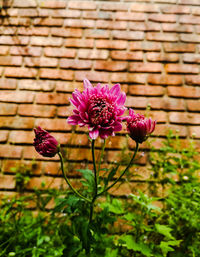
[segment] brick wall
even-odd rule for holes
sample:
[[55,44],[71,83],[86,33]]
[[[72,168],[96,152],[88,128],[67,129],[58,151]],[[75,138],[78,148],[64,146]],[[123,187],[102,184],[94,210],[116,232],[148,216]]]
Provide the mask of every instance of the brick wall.
[[[127,107],[131,107],[138,112],[144,113],[147,105],[151,106],[150,115],[158,122],[154,136],[159,138],[153,143],[156,147],[160,146],[161,137],[165,135],[166,129],[170,127],[174,130],[179,130],[183,143],[194,133],[200,139],[200,90],[199,86],[200,80],[199,72],[200,54],[200,0],[166,0],[82,1],[46,0],[37,2],[33,0],[4,0],[1,12],[0,43],[0,161],[3,172],[0,176],[0,191],[14,192],[16,187],[14,178],[17,170],[11,167],[18,167],[20,162],[31,166],[33,158],[37,160],[38,165],[33,170],[32,177],[27,190],[31,190],[35,185],[40,186],[41,181],[46,181],[46,186],[59,187],[64,183],[58,170],[58,157],[51,159],[43,158],[37,154],[32,145],[34,135],[33,128],[38,125],[51,132],[58,140],[66,151],[67,163],[72,183],[76,182],[76,168],[83,165],[85,159],[90,164],[91,157],[88,140],[85,130],[78,128],[72,133],[72,127],[66,123],[66,119],[70,114],[72,109],[69,103],[69,97],[75,88],[83,89],[82,80],[86,77],[94,83],[100,82],[109,84],[120,83],[123,89],[127,94]],[[107,159],[108,163],[119,156],[120,150],[126,143],[125,135],[121,133],[107,141],[108,152]],[[148,165],[148,146],[144,143],[141,147],[141,157],[138,161],[140,165],[138,172],[142,175],[140,183],[149,177],[144,165]],[[129,192],[130,188],[124,185],[116,194]],[[134,147],[133,141],[128,141],[130,149]],[[140,182],[132,180],[132,186]]]

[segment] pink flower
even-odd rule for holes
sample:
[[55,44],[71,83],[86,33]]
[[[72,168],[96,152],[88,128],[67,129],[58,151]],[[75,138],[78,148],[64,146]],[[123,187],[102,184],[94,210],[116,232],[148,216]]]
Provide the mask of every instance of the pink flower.
[[155,129],[156,121],[152,121],[152,120],[150,117],[149,119],[140,114],[135,114],[133,110],[130,107],[129,111],[129,115],[130,116],[126,117],[127,125],[127,131],[129,132],[129,136],[138,143],[141,143],[145,141]]
[[74,106],[75,108],[73,111],[74,114],[70,116],[67,120],[69,124],[74,125],[84,126],[88,126],[89,130],[89,135],[91,139],[95,139],[99,136],[103,139],[114,135],[116,131],[119,131],[123,128],[121,123],[123,118],[121,117],[124,113],[126,109],[124,105],[126,98],[125,92],[121,92],[120,85],[118,84],[114,85],[110,90],[108,86],[109,85],[101,86],[99,82],[96,87],[93,87],[89,81],[90,80],[84,79],[84,90],[82,93],[76,89],[71,98],[70,101]]
[[40,127],[36,128],[38,129],[34,129],[35,135],[34,142],[33,144],[35,148],[38,153],[45,157],[53,157],[58,153],[59,149],[58,143],[57,140],[46,131],[44,130]]

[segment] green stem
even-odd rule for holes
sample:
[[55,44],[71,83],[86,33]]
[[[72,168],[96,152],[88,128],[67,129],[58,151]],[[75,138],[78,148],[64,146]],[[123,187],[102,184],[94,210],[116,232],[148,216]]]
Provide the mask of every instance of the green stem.
[[104,138],[104,142],[103,145],[101,149],[101,153],[100,158],[98,163],[98,167],[97,174],[99,178],[100,167],[101,165],[101,161],[103,157],[104,153],[106,140]]
[[58,152],[58,154],[60,158],[61,164],[61,168],[64,178],[66,182],[70,188],[78,197],[83,199],[88,202],[91,203],[91,200],[87,198],[82,195],[75,189],[74,188],[71,184],[66,175],[64,171],[64,165],[63,158],[61,152]]
[[92,156],[94,171],[94,192],[92,201],[90,205],[90,210],[89,223],[91,223],[93,215],[94,203],[96,199],[98,191],[98,188],[97,179],[98,181],[97,174],[96,162],[95,157],[95,140],[92,140]]
[[95,157],[95,148],[94,143],[95,145],[95,140],[92,140],[92,157],[93,161],[94,173],[94,179],[95,185],[93,199],[96,198],[97,192],[97,171]]
[[104,193],[114,186],[123,176],[130,167],[132,164],[133,160],[134,160],[137,153],[139,147],[139,143],[137,142],[136,141],[136,146],[135,151],[129,163],[125,169],[119,177],[120,178],[118,178],[109,186],[104,190],[98,194],[96,195],[98,196],[102,195]]

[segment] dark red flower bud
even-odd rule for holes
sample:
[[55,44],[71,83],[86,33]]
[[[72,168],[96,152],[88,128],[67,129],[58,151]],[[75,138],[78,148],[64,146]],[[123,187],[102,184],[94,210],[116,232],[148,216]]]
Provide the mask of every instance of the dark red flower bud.
[[35,135],[34,142],[33,144],[35,148],[38,153],[45,157],[53,157],[57,154],[59,150],[59,146],[57,140],[52,136],[45,130],[44,130],[40,127],[36,128],[38,129],[34,129]]
[[144,115],[139,114],[135,114],[133,110],[130,107],[129,111],[129,115],[130,116],[126,117],[127,125],[127,131],[129,132],[129,136],[138,143],[141,143],[145,141],[155,129],[156,121],[153,121],[150,117],[149,119],[144,117]]

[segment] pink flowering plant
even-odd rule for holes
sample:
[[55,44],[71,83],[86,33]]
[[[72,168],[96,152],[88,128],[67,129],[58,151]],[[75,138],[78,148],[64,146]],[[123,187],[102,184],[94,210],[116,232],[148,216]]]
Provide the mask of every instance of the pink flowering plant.
[[[76,89],[72,94],[70,101],[74,107],[72,115],[68,117],[67,122],[71,125],[77,125],[81,127],[87,126],[91,143],[91,150],[93,166],[93,171],[89,170],[79,170],[87,181],[88,191],[86,194],[81,193],[72,186],[65,172],[63,157],[57,140],[46,131],[39,127],[34,130],[35,132],[34,147],[38,153],[45,157],[52,157],[58,154],[60,159],[62,173],[67,184],[74,194],[85,203],[88,215],[88,222],[84,230],[86,234],[82,237],[83,247],[87,255],[90,256],[90,246],[95,237],[94,233],[96,224],[93,215],[95,203],[96,199],[105,193],[119,182],[132,165],[139,148],[139,144],[143,143],[153,132],[157,123],[150,118],[145,118],[142,114],[137,114],[131,109],[129,109],[129,115],[125,116],[126,106],[125,108],[126,95],[121,89],[119,83],[110,88],[106,85],[97,84],[95,87],[91,84],[89,80],[85,79],[83,93]],[[131,139],[136,142],[136,146],[129,163],[117,178],[113,180],[117,172],[119,165],[111,170],[106,179],[101,180],[100,173],[103,154],[105,147],[105,139],[111,136],[115,136],[115,133],[121,131],[123,122],[125,123],[127,132]],[[100,160],[96,161],[95,156],[95,143],[98,137],[104,140],[100,157]],[[102,186],[102,181],[105,183]]]

